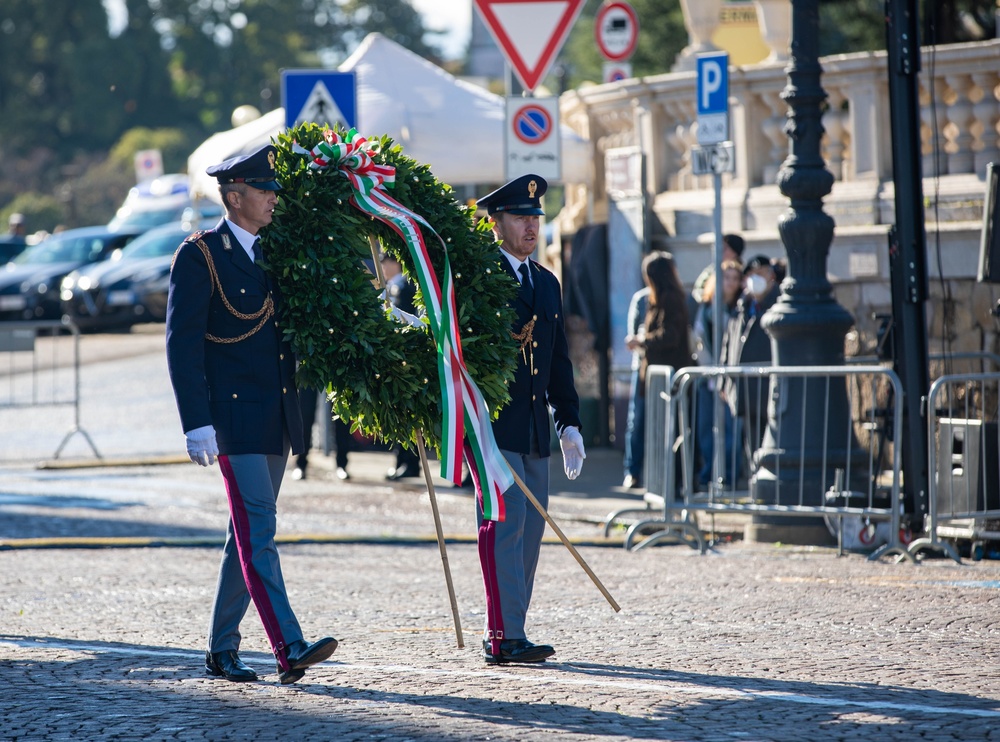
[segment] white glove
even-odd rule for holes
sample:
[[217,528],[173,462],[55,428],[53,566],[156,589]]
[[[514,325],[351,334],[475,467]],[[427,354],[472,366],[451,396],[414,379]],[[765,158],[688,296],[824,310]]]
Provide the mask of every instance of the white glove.
[[392,317],[399,322],[407,324],[413,327],[422,327],[423,324],[421,318],[417,316],[394,307],[392,307],[391,312]]
[[583,461],[586,457],[582,436],[576,427],[566,427],[559,438],[563,456],[565,473],[568,479],[573,480],[578,477],[582,469]]
[[219,453],[217,445],[215,428],[211,425],[194,429],[185,433],[187,449],[191,461],[206,467],[215,463]]

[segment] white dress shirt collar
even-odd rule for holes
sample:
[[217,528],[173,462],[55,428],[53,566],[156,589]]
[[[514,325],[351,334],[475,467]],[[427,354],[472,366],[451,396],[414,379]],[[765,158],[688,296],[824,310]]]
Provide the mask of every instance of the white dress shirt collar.
[[519,260],[508,252],[504,250],[501,250],[502,255],[507,259],[513,270],[519,282],[521,281],[520,268],[523,265],[528,265],[529,277],[531,274],[530,259]]
[[251,262],[254,262],[253,246],[254,242],[258,237],[250,233],[227,218],[225,220],[228,226],[244,250],[250,258]]

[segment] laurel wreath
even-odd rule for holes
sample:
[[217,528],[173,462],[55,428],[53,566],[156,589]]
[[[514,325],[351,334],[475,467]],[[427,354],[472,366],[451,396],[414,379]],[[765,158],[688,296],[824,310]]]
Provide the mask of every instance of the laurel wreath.
[[[413,260],[402,239],[392,229],[350,205],[352,186],[334,166],[322,171],[308,169],[308,159],[293,149],[294,143],[308,150],[322,139],[322,127],[306,123],[278,136],[276,169],[282,186],[272,222],[262,239],[269,266],[285,298],[281,324],[299,359],[298,384],[328,391],[335,413],[365,435],[392,442],[415,442],[419,430],[428,444],[440,451],[441,417],[437,353],[428,328],[406,326],[391,317],[363,261],[372,259],[370,237],[401,263],[405,275],[414,277]],[[439,281],[447,252],[453,272],[464,362],[493,415],[509,400],[507,385],[513,378],[516,365],[516,343],[509,332],[515,317],[508,304],[516,294],[517,282],[502,269],[497,247],[486,220],[475,223],[473,209],[457,201],[451,187],[436,180],[429,167],[410,159],[388,136],[380,137],[376,162],[397,168],[392,197],[424,218],[444,241],[443,246],[433,234],[423,234]],[[419,310],[423,307],[423,291],[418,287],[415,302]]]

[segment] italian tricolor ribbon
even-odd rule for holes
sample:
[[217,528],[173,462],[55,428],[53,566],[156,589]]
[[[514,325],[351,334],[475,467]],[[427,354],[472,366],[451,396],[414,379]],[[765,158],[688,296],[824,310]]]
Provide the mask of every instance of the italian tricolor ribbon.
[[[489,520],[503,521],[505,516],[503,494],[515,482],[493,436],[489,412],[482,394],[468,372],[463,360],[452,272],[446,244],[426,220],[392,198],[386,189],[395,185],[395,169],[391,166],[375,164],[373,157],[377,146],[352,128],[343,139],[333,130],[324,131],[324,139],[310,151],[295,145],[294,151],[309,156],[311,168],[321,170],[333,167],[348,178],[353,188],[352,205],[389,226],[403,239],[413,260],[417,279],[424,297],[430,329],[436,345],[442,410],[441,477],[460,485],[463,439],[467,439],[472,455],[468,465],[476,467],[481,487],[484,517]],[[432,265],[421,225],[437,238],[444,250],[444,278],[440,283]]]

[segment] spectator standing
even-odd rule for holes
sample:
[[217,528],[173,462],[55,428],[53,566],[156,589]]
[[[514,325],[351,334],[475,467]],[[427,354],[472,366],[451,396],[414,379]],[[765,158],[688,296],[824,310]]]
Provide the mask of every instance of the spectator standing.
[[[761,318],[777,300],[780,290],[775,269],[770,258],[758,254],[746,262],[744,269],[744,290],[737,303],[736,312],[728,324],[724,340],[722,361],[724,365],[770,365],[772,358],[771,339],[761,326]],[[762,443],[767,417],[767,379],[734,377],[726,380],[724,391],[726,400],[742,432],[741,436],[748,461],[752,462],[754,453]]]
[[[691,334],[686,303],[686,295],[671,253],[656,251],[645,257],[642,267],[644,281],[650,289],[649,302],[644,321],[644,333],[639,346],[644,352],[640,362],[639,385],[643,405],[645,405],[646,378],[649,366],[670,366],[674,371],[694,364],[691,351]],[[676,478],[680,479],[681,469],[678,465],[675,469]]]
[[8,232],[3,238],[9,242],[18,242],[22,244],[26,244],[26,222],[23,214],[14,211],[8,218]]
[[[714,447],[714,409],[717,392],[715,379],[701,379],[698,384],[696,398],[696,444],[699,457],[697,484],[702,487],[708,484],[712,474]],[[698,304],[693,326],[698,363],[705,366],[716,365],[714,354],[715,331],[714,324],[714,300],[716,288],[714,272],[705,283],[702,292],[702,301]],[[724,332],[729,320],[734,316],[743,287],[743,266],[737,261],[724,261],[721,266],[723,279],[722,290]],[[732,454],[733,436],[733,418],[728,406],[723,405],[723,434],[725,442],[725,481],[734,482],[734,463]]]
[[640,393],[645,397],[645,381],[649,366],[670,366],[675,370],[692,365],[690,333],[685,293],[672,254],[662,251],[656,251],[647,256],[642,263],[643,279],[650,290],[649,302],[644,321],[644,334],[638,345],[643,351],[639,372]]
[[[687,305],[689,317],[693,322],[696,315],[698,304],[702,303],[704,287],[710,276],[714,275],[714,260],[705,267],[695,280]],[[740,235],[731,233],[722,236],[722,257],[721,262],[741,261],[745,246],[745,241]]]
[[645,397],[639,385],[639,370],[643,354],[642,343],[645,332],[645,320],[651,288],[646,286],[633,294],[628,308],[627,321],[628,333],[625,338],[626,347],[632,352],[630,391],[626,426],[625,451],[623,463],[624,473],[623,487],[630,489],[641,487],[644,458]]
[[[297,456],[292,476],[295,481],[307,478],[309,453],[312,446],[312,436],[319,409],[330,419],[332,415],[329,402],[325,398],[321,399],[317,389],[306,388],[299,391],[299,395],[302,412],[304,443],[305,450]],[[335,438],[335,476],[341,481],[351,479],[347,470],[348,457],[353,441],[349,425],[339,417],[332,420]]]

